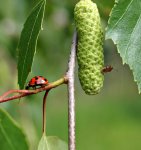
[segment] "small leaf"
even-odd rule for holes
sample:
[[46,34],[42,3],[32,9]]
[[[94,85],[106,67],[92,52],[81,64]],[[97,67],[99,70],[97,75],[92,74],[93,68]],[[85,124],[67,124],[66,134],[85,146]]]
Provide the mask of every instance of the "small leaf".
[[54,136],[50,136],[46,137],[44,133],[40,141],[38,146],[38,150],[68,150],[68,148],[67,143],[58,138],[59,137]]
[[123,63],[125,63],[129,65],[130,69],[134,70],[133,71],[134,79],[136,81],[138,85],[139,93],[141,92],[141,1],[139,0],[116,0],[115,6],[114,7],[111,13],[107,30],[106,35],[106,39],[110,39],[111,38],[117,46],[118,52],[119,52],[121,57],[122,57]]
[[27,143],[25,135],[24,136],[23,132],[18,126],[15,122],[9,115],[8,113],[3,110],[0,109],[0,150],[28,150],[29,148],[28,144]]
[[22,31],[18,47],[18,82],[21,89],[23,89],[28,75],[31,70],[31,68],[33,60],[34,55],[36,51],[36,47],[37,41],[39,34],[40,31],[42,27],[42,23],[44,15],[46,0],[41,0],[35,7],[30,14],[27,19],[24,25],[24,27]]

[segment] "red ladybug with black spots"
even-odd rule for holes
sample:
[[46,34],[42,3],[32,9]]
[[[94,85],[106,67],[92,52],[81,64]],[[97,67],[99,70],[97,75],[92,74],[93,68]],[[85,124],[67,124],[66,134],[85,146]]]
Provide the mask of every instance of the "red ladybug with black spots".
[[43,87],[47,85],[48,84],[48,80],[42,76],[36,76],[31,79],[26,87],[26,89],[29,89],[31,87],[34,89],[36,89],[37,86]]

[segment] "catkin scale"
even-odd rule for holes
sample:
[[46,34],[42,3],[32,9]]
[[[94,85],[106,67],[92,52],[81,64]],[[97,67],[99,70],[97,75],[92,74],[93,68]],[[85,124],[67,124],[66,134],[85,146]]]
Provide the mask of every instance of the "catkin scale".
[[78,66],[79,66],[78,70],[78,74],[81,85],[86,94],[92,95],[94,94],[98,94],[103,84],[104,77],[101,71],[104,65],[103,46],[103,34],[99,13],[96,4],[94,3],[90,0],[80,0],[76,5],[74,11],[74,15],[75,23],[78,35],[77,54]]

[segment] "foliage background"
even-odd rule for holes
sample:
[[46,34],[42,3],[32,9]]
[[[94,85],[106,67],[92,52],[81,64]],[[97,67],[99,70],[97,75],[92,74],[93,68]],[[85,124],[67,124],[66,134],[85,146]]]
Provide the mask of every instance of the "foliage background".
[[[104,48],[105,58],[105,65],[112,65],[115,69],[110,73],[105,75],[105,79],[104,86],[100,94],[93,96],[86,95],[81,89],[77,75],[77,68],[76,71],[76,88],[75,92],[76,96],[76,144],[78,150],[89,150],[93,149],[102,150],[137,150],[141,149],[141,145],[140,141],[141,137],[141,106],[140,95],[138,95],[138,91],[131,72],[126,64],[123,67],[121,59],[117,53],[116,48],[110,40],[106,40]],[[34,60],[32,72],[28,79],[36,75],[42,75],[48,78],[50,82],[60,78],[65,73],[68,60],[74,25],[73,16],[73,9],[77,1],[68,1],[48,0],[46,8],[45,18],[43,26],[44,30],[40,34],[36,56]],[[0,89],[0,94],[10,89],[17,88],[17,58],[16,49],[22,28],[27,16],[38,0],[1,0],[0,11]],[[20,104],[18,100],[1,104],[0,107],[5,108],[12,116],[24,129],[30,143],[31,150],[36,148],[41,137],[42,119],[42,99],[43,93],[31,96],[27,98],[21,99]],[[51,91],[48,98],[47,107],[47,135],[54,135],[58,136],[67,142],[67,91],[65,86],[63,85]],[[108,1],[96,0],[102,19],[103,27],[106,27],[109,14],[114,4],[114,0],[106,0]]]

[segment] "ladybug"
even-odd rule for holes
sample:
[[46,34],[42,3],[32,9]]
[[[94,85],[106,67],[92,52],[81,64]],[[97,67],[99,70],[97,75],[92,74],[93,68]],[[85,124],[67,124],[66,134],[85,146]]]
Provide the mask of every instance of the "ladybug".
[[103,73],[107,73],[112,71],[113,69],[113,67],[109,65],[109,66],[104,67],[101,72]]
[[31,79],[26,87],[26,89],[29,89],[31,87],[34,89],[36,89],[37,86],[43,87],[47,85],[48,84],[48,80],[42,76],[36,76]]

